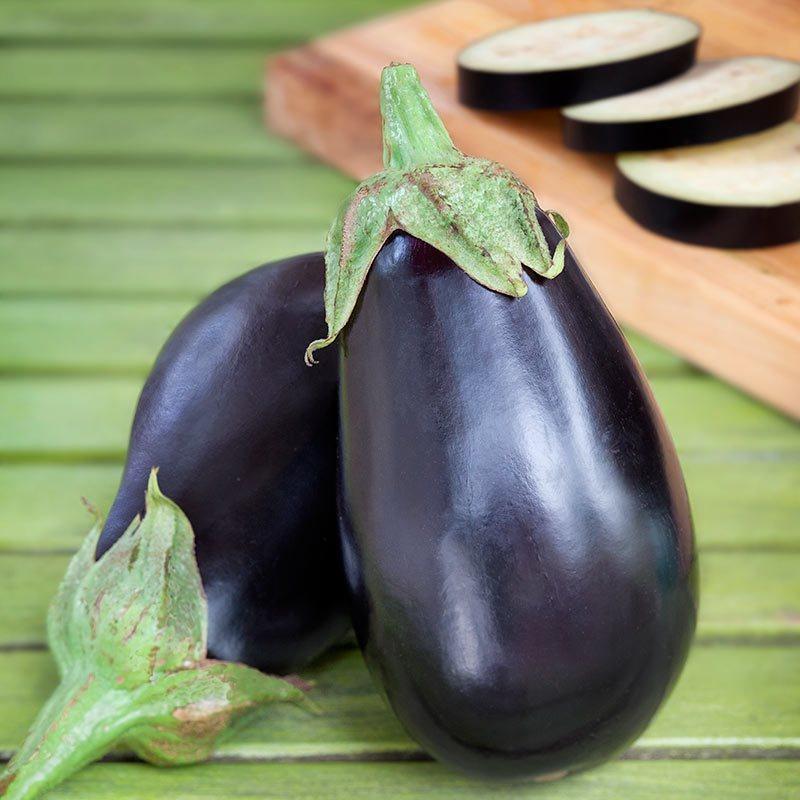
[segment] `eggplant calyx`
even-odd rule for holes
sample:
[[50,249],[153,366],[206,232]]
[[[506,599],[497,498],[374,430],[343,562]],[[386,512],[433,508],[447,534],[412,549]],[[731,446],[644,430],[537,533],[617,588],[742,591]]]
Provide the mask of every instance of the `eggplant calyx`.
[[557,212],[548,212],[562,238],[551,253],[536,214],[538,206],[534,193],[509,170],[492,161],[465,156],[455,146],[422,85],[415,68],[408,64],[393,64],[383,70],[381,81],[384,170],[363,181],[344,202],[328,233],[326,248],[325,304],[327,336],[311,343],[304,354],[307,365],[315,363],[314,352],[332,343],[350,319],[374,259],[392,233],[401,230],[439,249],[477,282],[491,290],[516,298],[527,292],[522,269],[527,268],[544,277],[553,278],[563,269],[567,224]]
[[62,681],[35,719],[26,739],[0,778],[0,795],[9,800],[27,800],[43,793],[118,744],[128,748],[142,758],[156,765],[190,764],[207,759],[219,740],[242,715],[260,705],[274,701],[306,702],[303,690],[293,682],[264,674],[240,664],[207,659],[207,606],[194,553],[194,536],[189,522],[181,510],[161,493],[153,470],[146,494],[147,511],[141,522],[138,518],[98,562],[93,559],[101,528],[99,519],[72,560],[48,612],[48,638]]

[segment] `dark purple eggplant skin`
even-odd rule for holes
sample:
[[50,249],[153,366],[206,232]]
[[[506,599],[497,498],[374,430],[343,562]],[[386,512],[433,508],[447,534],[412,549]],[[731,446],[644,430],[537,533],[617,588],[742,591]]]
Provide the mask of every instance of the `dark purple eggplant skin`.
[[[569,250],[564,273],[550,281],[527,273],[528,295],[516,300],[484,289],[432,246],[400,232],[379,252],[340,350],[340,528],[356,632],[369,667],[407,731],[434,757],[452,766],[483,777],[556,776],[596,765],[623,749],[642,732],[667,695],[682,668],[696,623],[697,583],[690,507],[675,450],[645,379],[620,330]],[[559,236],[543,213],[540,220],[552,249]]]
[[311,370],[303,362],[304,348],[324,323],[322,297],[324,274],[323,254],[312,253],[259,267],[221,287],[187,315],[163,346],[138,400],[123,477],[98,543],[98,558],[121,536],[136,514],[141,513],[149,470],[157,465],[162,491],[183,509],[195,529],[197,560],[208,602],[210,657],[241,662],[268,672],[285,673],[300,669],[341,637],[349,627],[346,590],[338,542],[336,508],[337,363],[334,353],[322,353],[318,368]]
[[729,249],[746,249],[776,246],[800,240],[800,201],[774,206],[761,206],[711,205],[659,194],[633,181],[616,168],[615,174],[614,195],[617,202],[633,220],[645,228],[663,236],[695,245]]

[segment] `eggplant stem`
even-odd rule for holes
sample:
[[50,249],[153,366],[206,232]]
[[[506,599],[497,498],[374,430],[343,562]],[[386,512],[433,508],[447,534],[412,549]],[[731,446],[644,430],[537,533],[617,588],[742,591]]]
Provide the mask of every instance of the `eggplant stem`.
[[139,719],[128,692],[112,690],[95,680],[94,674],[81,676],[68,676],[58,687],[40,712],[25,742],[12,759],[0,780],[0,795],[6,800],[28,800],[57,785],[83,767],[104,755]]
[[380,104],[383,123],[383,161],[385,169],[405,171],[422,165],[460,163],[464,157],[455,147],[449,134],[421,84],[415,68],[409,64],[393,64],[384,70],[381,77]]
[[[381,77],[380,102],[383,125],[384,170],[362,182],[344,203],[329,229],[326,245],[325,313],[327,335],[312,342],[305,352],[306,365],[316,364],[314,352],[331,344],[350,321],[374,258],[395,231],[402,231],[436,248],[479,284],[492,291],[517,298],[526,294],[525,268],[545,278],[555,278],[563,268],[565,245],[562,237],[552,253],[537,217],[538,204],[531,190],[512,173],[494,162],[463,155],[455,146],[411,64],[392,64],[384,69]],[[565,220],[555,212],[550,212],[552,222],[563,238],[569,233]]]
[[194,553],[194,533],[181,509],[161,493],[154,470],[148,484],[145,518],[135,521],[98,562],[94,558],[100,526],[93,528],[70,563],[48,614],[48,640],[63,680],[42,709],[26,739],[0,778],[0,795],[9,800],[31,800],[106,753],[114,744],[124,745],[145,760],[158,765],[189,764],[208,759],[219,739],[247,713],[270,702],[293,702],[310,707],[301,687],[240,664],[207,659],[207,606]]

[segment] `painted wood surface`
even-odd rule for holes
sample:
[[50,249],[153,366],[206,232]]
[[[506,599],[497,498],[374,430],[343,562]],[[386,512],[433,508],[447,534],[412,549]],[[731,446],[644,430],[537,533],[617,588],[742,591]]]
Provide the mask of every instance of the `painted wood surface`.
[[[220,283],[262,262],[321,246],[328,220],[352,182],[263,131],[259,106],[262,58],[322,32],[411,3],[361,0],[279,2],[275,0],[118,0],[4,0],[0,10],[0,302],[0,660],[0,760],[8,757],[55,680],[54,666],[43,644],[44,609],[66,562],[89,525],[81,495],[107,509],[119,479],[132,410],[144,377],[164,338],[193,303]],[[703,605],[699,642],[669,703],[622,761],[559,784],[487,786],[426,762],[384,705],[353,647],[345,645],[307,671],[323,714],[315,718],[293,709],[272,709],[224,745],[209,766],[163,771],[132,763],[107,763],[92,767],[50,795],[54,798],[374,798],[579,798],[583,800],[719,798],[787,798],[800,793],[800,591],[797,580],[800,553],[800,428],[639,335],[632,338],[679,446],[694,510],[701,556]],[[727,4],[731,37],[753,36],[737,5]],[[775,0],[772,16],[792,15],[793,0]],[[530,11],[529,3],[508,1],[505,9]],[[558,3],[538,0],[536,7],[552,14]]]
[[461,776],[444,773],[437,765],[426,763],[300,763],[278,764],[216,764],[157,772],[144,765],[95,765],[50,794],[51,800],[115,798],[126,800],[172,797],[182,800],[219,800],[236,796],[237,800],[285,800],[292,797],[307,800],[333,800],[359,798],[401,798],[405,800],[427,800],[432,797],[447,800],[514,800],[521,798],[540,800],[678,800],[694,797],[723,797],[729,800],[783,800],[794,795],[800,785],[794,764],[787,762],[742,761],[731,763],[717,761],[687,762],[619,762],[560,783],[540,784],[517,781],[489,787]]
[[[800,701],[800,687],[793,677],[800,668],[800,649],[783,645],[752,646],[729,643],[725,646],[695,647],[677,689],[645,734],[632,748],[629,757],[668,760],[714,758],[728,760],[745,756],[765,760],[796,757],[800,752],[796,726],[796,709]],[[307,758],[330,759],[422,756],[417,745],[405,734],[374,688],[359,653],[353,648],[342,648],[327,656],[306,674],[316,682],[315,697],[323,713],[314,716],[293,707],[270,707],[217,751],[217,760],[236,758],[252,761]],[[21,651],[6,654],[0,665],[0,756],[9,752],[19,740],[39,705],[55,683],[55,668],[46,652]]]

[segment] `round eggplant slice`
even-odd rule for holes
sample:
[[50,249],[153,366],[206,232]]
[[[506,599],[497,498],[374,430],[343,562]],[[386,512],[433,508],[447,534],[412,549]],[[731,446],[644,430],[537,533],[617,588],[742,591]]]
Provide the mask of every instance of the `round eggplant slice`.
[[622,208],[641,225],[662,235],[694,244],[730,248],[749,248],[783,244],[800,239],[800,123],[790,122],[765,132],[717,144],[645,153],[620,154],[616,163],[615,196]]
[[791,119],[797,110],[800,97],[800,63],[779,58],[755,56],[700,63],[684,74],[657,86],[618,96],[565,108],[562,112],[564,143],[572,149],[599,152],[639,151],[715,142],[762,131]]
[[632,91],[667,80],[689,69],[693,65],[701,28],[694,20],[677,15],[642,9],[571,15],[513,27],[477,41],[463,49],[458,55],[458,91],[461,102],[471,107],[492,110],[520,110],[564,106]]
[[360,184],[342,206],[328,237],[325,296],[327,336],[308,345],[307,358],[339,338],[339,528],[353,621],[367,664],[407,732],[433,757],[476,776],[551,780],[598,764],[621,751],[642,732],[680,674],[695,627],[697,576],[690,508],[675,449],[641,371],[609,312],[566,245],[568,224],[557,212],[543,212],[529,188],[499,164],[463,155],[456,149],[411,66],[395,64],[383,70],[380,101],[384,135],[384,170]]

